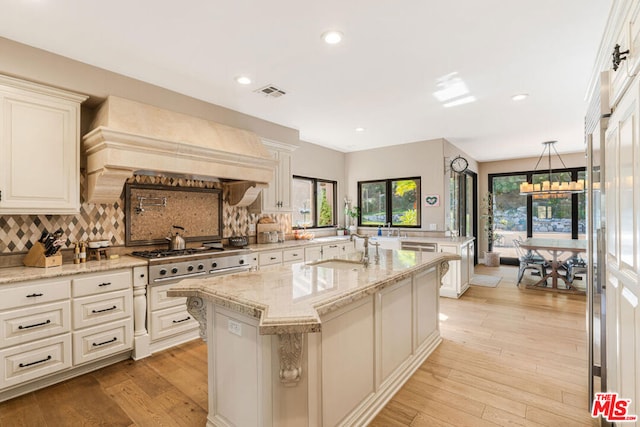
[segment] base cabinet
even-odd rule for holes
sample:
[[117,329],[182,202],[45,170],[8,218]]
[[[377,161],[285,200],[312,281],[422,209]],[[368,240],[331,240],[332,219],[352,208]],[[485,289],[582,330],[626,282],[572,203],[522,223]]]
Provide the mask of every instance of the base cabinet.
[[187,298],[175,298],[167,296],[167,290],[176,284],[174,283],[168,283],[166,284],[154,284],[148,285],[148,312],[147,317],[150,342],[149,347],[151,353],[159,351],[196,338],[199,336],[198,327],[198,323],[187,311],[185,303]]
[[[438,313],[439,267],[431,267],[321,316],[322,331],[317,333],[274,335],[259,335],[259,320],[218,305],[207,301],[206,321],[209,365],[209,426],[261,426],[268,425],[289,427],[306,426],[344,426],[367,425],[440,343]],[[300,354],[301,375],[295,381],[282,377],[283,364],[298,363],[295,354]]]
[[80,274],[68,277],[22,282],[0,286],[0,401],[5,400],[129,357],[133,346],[133,304],[132,269],[121,269],[108,272]]

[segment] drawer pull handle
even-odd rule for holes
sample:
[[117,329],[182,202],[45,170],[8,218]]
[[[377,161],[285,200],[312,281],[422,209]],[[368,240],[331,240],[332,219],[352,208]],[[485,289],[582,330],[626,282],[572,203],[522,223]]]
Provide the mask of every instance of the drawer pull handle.
[[330,245],[329,248],[337,248],[337,245]]
[[38,323],[30,325],[24,326],[21,325],[17,328],[20,329],[27,329],[41,326],[46,325],[51,323],[51,320],[48,319],[44,322]]
[[115,306],[111,306],[113,307],[97,310],[92,310],[92,313],[100,313],[109,311],[114,310],[118,307],[114,305]]
[[113,339],[105,341],[101,343],[95,343],[91,344],[95,347],[98,347],[107,344],[112,343],[117,341],[117,337],[114,337]]
[[276,257],[270,257],[270,260],[275,260],[278,258]]
[[296,253],[295,253],[291,255],[294,257],[296,257],[300,255]]
[[41,293],[32,293],[34,294],[30,294],[25,297],[29,298],[32,297],[36,297],[43,296],[43,294]]
[[184,322],[190,320],[191,318],[192,317],[188,316],[186,318],[179,320],[173,320],[172,322],[175,324]]
[[100,287],[111,285],[111,282],[105,282],[98,285]]
[[40,360],[28,363],[20,363],[19,366],[21,368],[30,366],[45,362],[46,362],[52,359],[52,355],[48,355],[47,358]]

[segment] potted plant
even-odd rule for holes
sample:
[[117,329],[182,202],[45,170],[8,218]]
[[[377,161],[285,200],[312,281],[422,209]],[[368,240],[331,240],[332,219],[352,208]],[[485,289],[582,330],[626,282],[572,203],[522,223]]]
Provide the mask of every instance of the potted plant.
[[498,267],[500,264],[500,253],[492,251],[495,243],[499,243],[502,240],[503,236],[496,231],[494,219],[494,194],[489,192],[483,199],[483,208],[485,212],[482,216],[484,220],[484,230],[487,236],[487,250],[484,254],[484,262],[487,267]]
[[357,219],[359,215],[359,209],[357,206],[353,206],[355,207],[345,209],[345,213],[346,215],[351,218],[349,227],[348,227],[350,234],[357,233]]

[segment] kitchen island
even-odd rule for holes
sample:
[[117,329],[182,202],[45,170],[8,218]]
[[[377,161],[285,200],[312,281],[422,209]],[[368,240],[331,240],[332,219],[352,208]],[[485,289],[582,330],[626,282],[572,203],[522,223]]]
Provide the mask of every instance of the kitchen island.
[[309,263],[298,263],[261,271],[241,273],[212,278],[183,280],[169,291],[170,296],[186,296],[189,312],[200,321],[201,335],[208,343],[209,426],[309,426],[366,425],[440,343],[438,298],[441,279],[448,269],[448,261],[459,259],[458,255],[398,250],[381,250],[378,263],[373,255],[368,266],[358,263],[360,254]]

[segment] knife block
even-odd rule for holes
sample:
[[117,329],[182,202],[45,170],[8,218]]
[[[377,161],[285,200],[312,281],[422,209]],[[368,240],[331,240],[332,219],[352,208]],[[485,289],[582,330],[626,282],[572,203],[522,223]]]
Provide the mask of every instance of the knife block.
[[31,248],[23,260],[23,265],[30,267],[47,267],[62,266],[62,256],[60,253],[47,257],[45,255],[45,248],[40,242],[36,242]]

